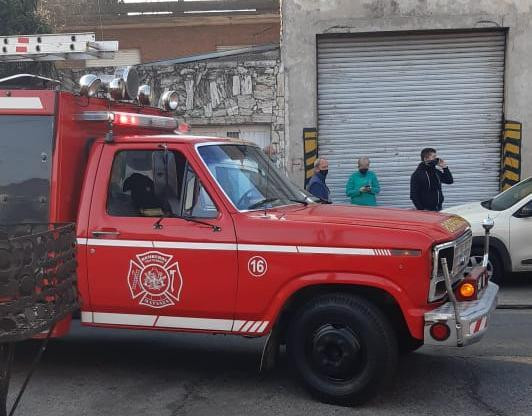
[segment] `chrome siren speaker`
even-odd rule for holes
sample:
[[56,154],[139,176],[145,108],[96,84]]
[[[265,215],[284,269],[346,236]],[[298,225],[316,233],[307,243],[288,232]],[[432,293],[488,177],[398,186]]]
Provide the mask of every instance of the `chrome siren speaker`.
[[138,73],[131,65],[130,67],[120,68],[116,69],[113,75],[102,75],[99,77],[101,80],[103,89],[110,94],[111,98],[115,100],[134,100],[137,96],[139,85]]
[[115,69],[115,78],[120,78],[124,81],[125,85],[125,91],[126,95],[124,97],[125,100],[132,100],[136,99],[138,93],[139,87],[139,79],[138,74],[135,68],[130,66],[122,68]]

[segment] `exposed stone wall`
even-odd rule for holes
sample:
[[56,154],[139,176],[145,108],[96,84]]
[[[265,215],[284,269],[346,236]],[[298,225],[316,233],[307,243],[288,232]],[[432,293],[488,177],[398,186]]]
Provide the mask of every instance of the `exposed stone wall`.
[[[155,97],[159,97],[165,90],[176,90],[179,95],[179,105],[175,113],[179,118],[194,126],[246,125],[261,124],[271,125],[272,143],[278,152],[281,162],[285,167],[284,112],[284,75],[278,50],[254,54],[237,55],[173,65],[144,65],[137,68],[142,83],[151,85]],[[67,78],[79,78],[87,70],[67,73]],[[113,69],[109,68],[101,72],[112,73]]]

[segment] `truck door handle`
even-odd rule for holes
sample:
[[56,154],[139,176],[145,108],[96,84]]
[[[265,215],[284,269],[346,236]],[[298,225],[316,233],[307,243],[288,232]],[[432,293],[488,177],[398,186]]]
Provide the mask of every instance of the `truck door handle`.
[[120,232],[116,230],[94,230],[96,231],[92,231],[92,235],[96,237],[98,237],[106,235],[119,236],[120,234]]

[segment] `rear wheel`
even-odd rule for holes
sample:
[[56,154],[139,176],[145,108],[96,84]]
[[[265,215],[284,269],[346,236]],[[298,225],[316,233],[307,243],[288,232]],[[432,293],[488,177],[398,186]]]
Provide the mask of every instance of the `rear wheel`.
[[[503,264],[498,253],[492,248],[490,248],[489,253],[489,259],[487,269],[489,277],[492,282],[499,284],[503,281],[504,275],[504,271]],[[475,246],[471,248],[471,253],[470,260],[468,266],[467,271],[471,270],[474,267],[481,265],[483,261],[484,248],[480,246]]]
[[293,317],[288,331],[287,342],[288,353],[296,369],[306,386],[313,395],[324,402],[346,405],[359,404],[369,399],[389,383],[395,371],[397,362],[397,342],[394,331],[389,322],[376,306],[358,296],[342,294],[327,294],[315,298],[301,308]]

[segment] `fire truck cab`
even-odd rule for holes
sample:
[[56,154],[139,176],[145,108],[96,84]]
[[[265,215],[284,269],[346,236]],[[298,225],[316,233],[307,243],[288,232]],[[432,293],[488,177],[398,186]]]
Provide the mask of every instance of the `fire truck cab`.
[[[82,325],[166,331],[193,331],[267,338],[263,362],[271,361],[280,344],[286,344],[292,362],[310,391],[324,401],[346,404],[360,403],[381,390],[392,379],[399,351],[410,351],[424,344],[463,346],[479,340],[487,330],[491,313],[496,304],[497,286],[488,281],[485,266],[466,273],[472,238],[469,224],[460,217],[419,211],[320,204],[311,199],[279,172],[257,146],[242,140],[193,136],[179,133],[179,125],[171,112],[120,99],[111,100],[91,88],[97,80],[85,77],[81,95],[62,91],[54,86],[37,89],[0,86],[0,223],[41,222],[76,222],[78,251],[78,280]],[[172,93],[166,93],[164,101],[171,110]],[[68,320],[57,329],[63,334],[68,331]]]

